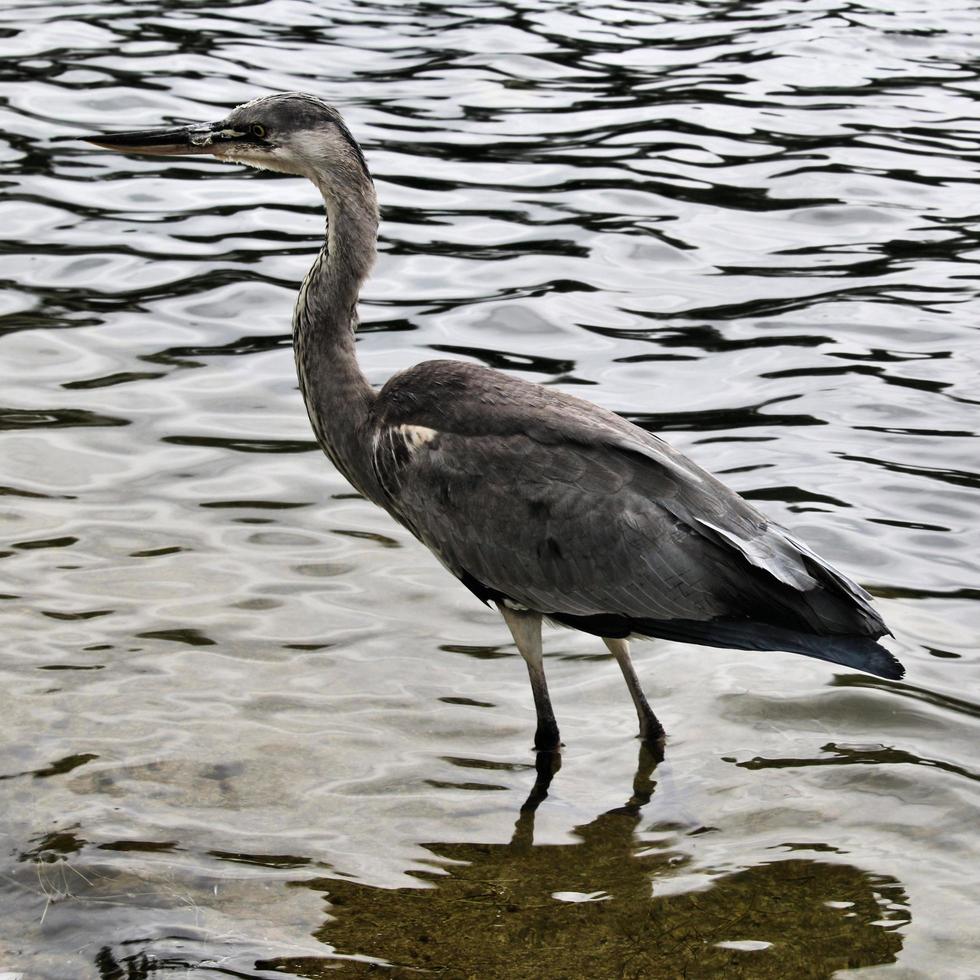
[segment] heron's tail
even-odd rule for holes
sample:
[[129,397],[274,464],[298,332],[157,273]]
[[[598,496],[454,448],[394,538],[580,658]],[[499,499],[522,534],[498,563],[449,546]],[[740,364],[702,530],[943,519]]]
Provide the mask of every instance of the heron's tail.
[[905,673],[904,666],[886,649],[869,636],[837,635],[818,635],[750,621],[644,621],[634,621],[634,631],[643,635],[718,647],[755,650],[778,650],[796,653],[870,673],[887,679],[900,679]]

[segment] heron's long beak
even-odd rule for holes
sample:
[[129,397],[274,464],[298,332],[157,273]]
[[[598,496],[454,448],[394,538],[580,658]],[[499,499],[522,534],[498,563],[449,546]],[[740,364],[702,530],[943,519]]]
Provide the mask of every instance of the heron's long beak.
[[208,123],[168,129],[161,129],[111,134],[99,134],[78,138],[96,145],[121,152],[155,155],[181,155],[214,153],[219,146],[246,135],[217,124]]

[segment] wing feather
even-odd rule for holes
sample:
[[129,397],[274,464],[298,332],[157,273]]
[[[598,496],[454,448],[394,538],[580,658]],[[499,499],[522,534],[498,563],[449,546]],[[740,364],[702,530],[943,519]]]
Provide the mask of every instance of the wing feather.
[[465,573],[493,591],[542,612],[587,616],[606,612],[635,617],[703,619],[725,614],[732,589],[722,547],[686,526],[648,490],[642,465],[614,447],[543,445],[527,435],[463,436],[442,432],[401,464],[394,504],[397,513],[459,578]]

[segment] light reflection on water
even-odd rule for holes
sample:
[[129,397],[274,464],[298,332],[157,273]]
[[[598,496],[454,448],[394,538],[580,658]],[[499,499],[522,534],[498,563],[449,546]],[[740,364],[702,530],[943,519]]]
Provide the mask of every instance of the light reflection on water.
[[[966,975],[975,961],[977,593],[976,294],[977,217],[976,28],[972,5],[788,3],[404,4],[271,2],[18,5],[0,10],[4,287],[0,303],[0,593],[4,735],[0,766],[5,855],[0,873],[0,968],[39,977],[147,977],[167,971],[257,976],[358,974],[379,961],[456,976],[662,975],[735,971],[775,977],[897,963],[918,975]],[[587,636],[549,634],[549,677],[568,750],[539,809],[520,812],[536,779],[529,745],[533,719],[523,666],[501,625],[386,516],[357,498],[315,449],[295,385],[287,326],[295,291],[323,231],[311,188],[198,160],[160,162],[85,151],[52,136],[209,117],[266,91],[309,89],[340,104],[375,173],[384,211],[380,263],[365,295],[360,355],[372,382],[427,356],[463,356],[582,394],[666,435],[874,591],[909,675],[894,685],[803,660],[653,644],[636,648],[639,672],[673,739],[656,771],[635,770],[634,717],[617,671]]]

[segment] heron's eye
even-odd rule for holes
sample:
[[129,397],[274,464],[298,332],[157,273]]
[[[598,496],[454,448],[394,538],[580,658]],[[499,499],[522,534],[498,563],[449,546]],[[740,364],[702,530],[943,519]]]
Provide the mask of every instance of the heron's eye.
[[259,124],[252,124],[249,128],[250,133],[254,136],[261,139],[266,136],[266,131],[265,127]]

